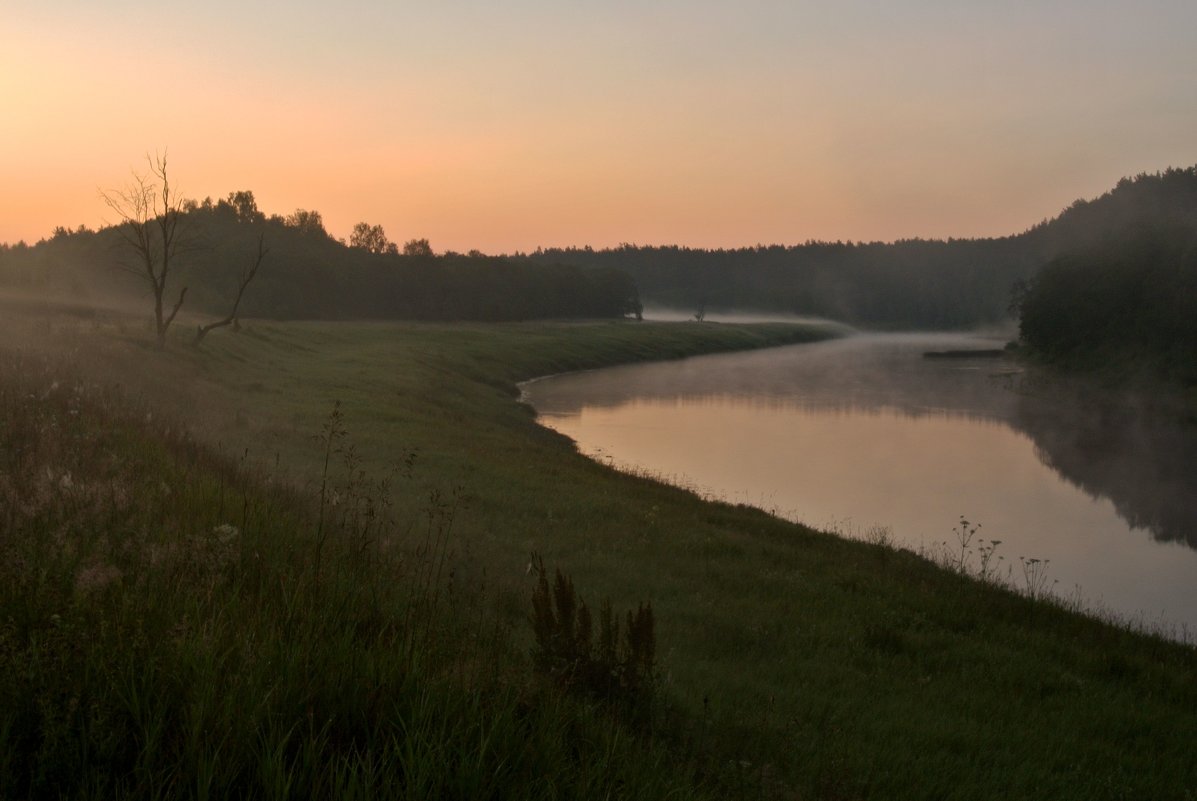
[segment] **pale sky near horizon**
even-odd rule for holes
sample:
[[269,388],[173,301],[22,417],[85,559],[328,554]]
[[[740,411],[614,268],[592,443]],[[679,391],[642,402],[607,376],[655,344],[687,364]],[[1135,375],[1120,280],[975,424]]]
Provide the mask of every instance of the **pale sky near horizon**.
[[559,245],[676,244],[706,247],[844,239],[1004,235],[1026,229],[1077,199],[1102,194],[1123,176],[1197,164],[1197,3],[1176,1],[842,2],[481,2],[244,2],[169,3],[0,0],[0,241],[37,240],[59,225],[100,225],[106,216],[97,190],[121,185],[147,154],[167,147],[178,189],[196,199],[250,188],[268,214],[316,208],[333,236],[346,236],[357,221],[382,224],[393,241],[427,236],[436,250],[507,252]]

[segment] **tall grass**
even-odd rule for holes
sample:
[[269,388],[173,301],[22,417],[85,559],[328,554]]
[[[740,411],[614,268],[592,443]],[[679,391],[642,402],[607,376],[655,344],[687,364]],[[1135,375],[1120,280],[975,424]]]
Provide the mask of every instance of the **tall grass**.
[[0,798],[554,798],[690,796],[697,791],[662,755],[604,714],[533,683],[508,631],[490,613],[481,586],[466,586],[456,577],[452,542],[457,500],[452,492],[436,495],[417,510],[394,510],[386,481],[402,480],[414,462],[405,454],[395,475],[376,482],[361,468],[338,408],[317,437],[324,469],[318,492],[304,493],[255,473],[244,462],[205,449],[114,390],[79,380],[59,364],[11,353],[0,359]]

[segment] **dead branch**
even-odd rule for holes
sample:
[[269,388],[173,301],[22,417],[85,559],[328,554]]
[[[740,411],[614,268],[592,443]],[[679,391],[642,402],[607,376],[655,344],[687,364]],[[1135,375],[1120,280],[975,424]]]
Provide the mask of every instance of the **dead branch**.
[[239,330],[238,309],[246,289],[257,274],[261,265],[269,251],[264,242],[265,233],[260,231],[255,257],[249,262],[248,266],[242,269],[235,298],[230,312],[227,317],[203,326],[198,326],[193,345],[199,346],[206,335],[212,330],[232,324],[235,330]]
[[168,315],[164,307],[164,299],[171,270],[177,256],[194,248],[195,243],[188,235],[183,220],[185,215],[169,179],[167,157],[163,154],[152,158],[147,155],[149,173],[134,173],[130,183],[124,189],[101,191],[101,198],[121,219],[115,227],[124,245],[135,256],[137,267],[125,267],[145,279],[153,294],[157,347],[164,349],[167,331],[183,304],[187,290],[183,288]]

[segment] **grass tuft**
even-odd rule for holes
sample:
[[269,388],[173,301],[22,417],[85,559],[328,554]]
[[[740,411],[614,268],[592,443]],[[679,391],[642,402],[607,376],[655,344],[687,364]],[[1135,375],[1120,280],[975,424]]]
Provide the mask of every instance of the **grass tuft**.
[[618,618],[614,614],[609,600],[604,600],[600,607],[596,639],[592,616],[586,604],[577,596],[572,580],[557,569],[551,588],[542,558],[533,554],[532,565],[537,577],[532,597],[532,621],[536,644],[533,654],[534,669],[563,691],[598,700],[618,712],[623,719],[641,728],[650,727],[652,720],[652,707],[656,685],[655,668],[655,622],[651,604],[640,604],[635,612],[628,611],[622,637]]

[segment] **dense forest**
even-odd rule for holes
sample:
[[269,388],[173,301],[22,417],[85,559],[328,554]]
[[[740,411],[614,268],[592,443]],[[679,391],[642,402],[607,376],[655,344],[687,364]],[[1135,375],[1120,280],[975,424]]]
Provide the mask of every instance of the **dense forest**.
[[1139,229],[1126,238],[1056,257],[1020,289],[1016,300],[1020,318],[1020,339],[1030,351],[1049,362],[1063,366],[1123,374],[1136,371],[1160,375],[1186,385],[1197,385],[1197,226],[1173,225]]
[[[182,287],[188,287],[185,309],[214,314],[227,313],[246,267],[256,258],[259,237],[267,253],[239,308],[240,315],[282,319],[382,319],[502,321],[542,318],[602,318],[638,314],[640,307],[636,286],[626,271],[606,266],[585,267],[488,256],[475,252],[434,254],[427,240],[412,240],[401,248],[387,240],[381,226],[358,225],[348,243],[327,234],[318,211],[299,210],[285,217],[260,213],[251,192],[241,190],[220,201],[185,202],[179,217],[180,238],[166,299],[171,304]],[[37,245],[0,245],[0,288],[69,298],[85,303],[128,298],[145,299],[147,282],[116,225],[98,230],[60,228]]]
[[1197,229],[1197,166],[1123,179],[1108,193],[1092,201],[1078,200],[1056,217],[1017,235],[991,239],[905,240],[892,243],[812,242],[794,246],[772,245],[723,250],[702,250],[673,246],[654,247],[625,245],[612,249],[569,248],[536,251],[529,259],[546,264],[565,262],[590,267],[606,266],[628,271],[635,279],[645,302],[691,309],[754,309],[823,316],[873,328],[963,328],[1009,320],[1012,287],[1033,277],[1042,265],[1059,256],[1132,238],[1143,228]]

